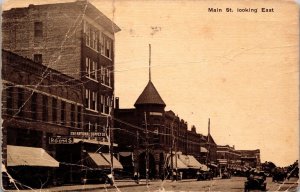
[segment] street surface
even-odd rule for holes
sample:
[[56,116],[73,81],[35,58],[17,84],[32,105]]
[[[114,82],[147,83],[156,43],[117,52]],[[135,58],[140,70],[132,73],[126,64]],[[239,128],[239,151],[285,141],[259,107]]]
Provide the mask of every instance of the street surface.
[[[157,192],[162,191],[188,191],[192,192],[203,191],[214,191],[239,192],[244,191],[244,183],[247,179],[243,177],[233,177],[230,179],[222,179],[216,178],[210,181],[206,181],[186,180],[173,182],[169,180],[164,182],[158,181],[151,181],[149,186],[138,186],[122,188],[119,188],[119,191],[126,192],[134,192],[153,191]],[[272,182],[272,178],[267,178],[267,191],[296,191],[297,185],[297,178],[292,178],[288,181],[283,184],[277,183]],[[114,188],[115,189],[89,190],[90,191],[118,191],[118,189]],[[142,181],[141,184],[145,184],[145,181]]]
[[[146,191],[155,192],[174,192],[172,191],[184,192],[188,191],[188,192],[211,191],[240,192],[244,191],[244,183],[247,179],[244,177],[233,177],[230,179],[226,179],[214,178],[214,180],[206,181],[196,181],[196,179],[177,181],[173,182],[169,180],[162,181],[160,180],[150,181],[148,187],[147,186],[145,180],[140,181],[140,184],[136,184],[133,180],[117,180],[115,183],[115,187],[105,184],[95,184],[81,185],[59,186],[51,188],[40,189],[30,190],[22,190],[22,192],[28,191],[49,192],[59,192],[63,191],[65,192],[69,191],[76,192],[82,191],[95,192],[103,191],[112,192],[148,192]],[[283,183],[276,183],[272,182],[272,178],[268,177],[267,180],[267,191],[277,191],[296,192],[297,190],[298,182],[297,178],[291,178],[290,180]],[[18,191],[16,190],[6,190],[9,191]]]

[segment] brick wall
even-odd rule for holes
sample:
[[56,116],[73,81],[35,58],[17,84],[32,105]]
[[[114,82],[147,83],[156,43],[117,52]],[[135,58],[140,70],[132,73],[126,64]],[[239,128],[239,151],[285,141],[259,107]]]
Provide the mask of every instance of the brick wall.
[[[82,29],[82,15],[78,8],[71,6],[48,5],[38,6],[31,5],[27,8],[20,8],[12,9],[3,13],[3,23],[2,27],[3,39],[3,48],[12,51],[30,59],[34,59],[34,54],[42,54],[43,64],[64,73],[75,77],[79,77],[80,73],[78,73],[80,68]],[[42,36],[35,37],[34,24],[36,22],[42,22]]]

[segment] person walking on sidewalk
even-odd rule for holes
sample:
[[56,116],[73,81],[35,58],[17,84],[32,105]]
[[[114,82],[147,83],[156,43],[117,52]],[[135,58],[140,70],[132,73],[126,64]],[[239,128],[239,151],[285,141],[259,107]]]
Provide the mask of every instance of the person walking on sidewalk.
[[113,176],[111,173],[107,175],[107,181],[112,187],[114,185]]
[[136,172],[134,174],[134,179],[137,184],[139,184],[139,174],[140,173]]
[[173,169],[172,176],[172,181],[177,181],[177,172],[174,170]]

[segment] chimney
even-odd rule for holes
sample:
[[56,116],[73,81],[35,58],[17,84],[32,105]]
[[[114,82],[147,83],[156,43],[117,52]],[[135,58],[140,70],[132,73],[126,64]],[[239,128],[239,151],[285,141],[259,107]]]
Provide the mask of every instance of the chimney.
[[119,97],[116,97],[115,100],[115,108],[118,109],[119,109]]

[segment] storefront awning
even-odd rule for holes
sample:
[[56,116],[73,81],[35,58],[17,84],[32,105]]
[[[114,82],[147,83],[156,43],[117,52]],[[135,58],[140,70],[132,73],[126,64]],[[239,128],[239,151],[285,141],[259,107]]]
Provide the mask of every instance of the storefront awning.
[[88,153],[88,155],[93,161],[96,165],[96,167],[103,168],[101,169],[106,169],[110,168],[110,164],[101,154],[97,153]]
[[[123,169],[123,167],[121,163],[113,156],[113,168],[116,169]],[[111,162],[111,155],[108,153],[102,153],[103,157],[109,162],[110,165]]]
[[179,155],[179,158],[187,167],[192,168],[199,169],[201,165],[192,155]]
[[7,166],[26,166],[47,167],[59,167],[59,162],[57,161],[47,153],[44,149],[40,148],[29,147],[19,146],[7,145]]
[[[179,169],[188,169],[188,167],[179,159],[177,153],[175,156],[174,153],[172,157],[173,161],[173,168],[176,169],[176,168]],[[170,154],[167,154],[167,158],[168,166],[171,166],[171,161]]]

